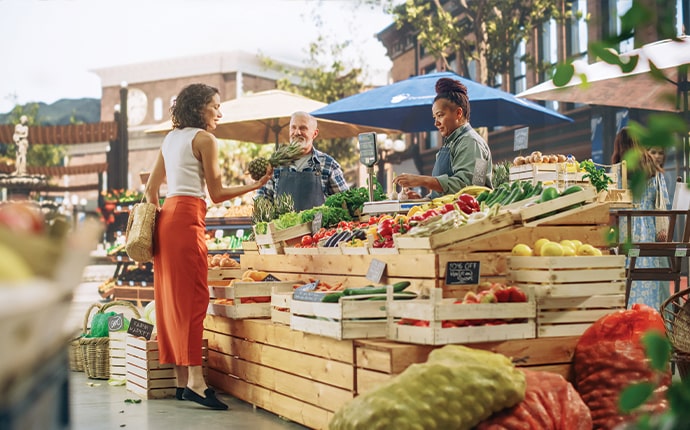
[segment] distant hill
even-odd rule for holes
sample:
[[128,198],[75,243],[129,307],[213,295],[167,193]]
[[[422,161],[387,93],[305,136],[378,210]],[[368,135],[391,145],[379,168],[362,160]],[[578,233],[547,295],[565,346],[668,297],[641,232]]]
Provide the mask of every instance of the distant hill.
[[[72,123],[72,119],[77,123],[96,123],[100,122],[100,99],[86,98],[80,99],[61,99],[49,105],[42,102],[38,102],[39,107],[38,114],[38,119],[39,125],[68,125]],[[10,112],[4,114],[0,114],[0,124],[10,124]]]

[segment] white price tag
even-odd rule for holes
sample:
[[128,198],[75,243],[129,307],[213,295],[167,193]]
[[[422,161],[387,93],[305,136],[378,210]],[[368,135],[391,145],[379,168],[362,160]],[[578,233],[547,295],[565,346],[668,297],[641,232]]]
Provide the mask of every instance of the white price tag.
[[631,257],[639,257],[640,253],[640,249],[638,248],[631,248],[628,252],[628,256]]

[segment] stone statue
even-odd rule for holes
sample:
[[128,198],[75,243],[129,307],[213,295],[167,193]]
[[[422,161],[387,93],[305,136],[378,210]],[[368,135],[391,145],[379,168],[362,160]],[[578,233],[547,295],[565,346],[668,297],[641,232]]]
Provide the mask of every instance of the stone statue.
[[16,169],[14,174],[19,176],[26,174],[26,156],[29,144],[28,139],[28,134],[29,128],[27,124],[29,119],[23,114],[20,118],[20,122],[15,126],[15,130],[13,136],[13,142],[17,145],[16,154]]

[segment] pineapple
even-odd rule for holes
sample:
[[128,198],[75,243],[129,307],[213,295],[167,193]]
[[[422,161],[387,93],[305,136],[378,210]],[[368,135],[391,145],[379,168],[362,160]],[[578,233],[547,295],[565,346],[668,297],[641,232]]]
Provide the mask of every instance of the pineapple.
[[298,142],[292,142],[287,145],[279,145],[278,149],[267,159],[259,157],[253,160],[248,164],[248,170],[253,180],[257,180],[265,175],[269,164],[274,167],[283,166],[288,164],[302,156],[302,148]]

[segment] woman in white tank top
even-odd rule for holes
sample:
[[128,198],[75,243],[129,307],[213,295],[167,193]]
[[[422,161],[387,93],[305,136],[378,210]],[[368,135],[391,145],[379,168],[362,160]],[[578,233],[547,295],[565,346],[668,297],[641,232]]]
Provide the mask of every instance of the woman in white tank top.
[[167,179],[167,192],[165,201],[157,216],[154,240],[154,288],[160,363],[174,363],[177,382],[176,398],[190,400],[211,409],[227,409],[227,405],[216,398],[214,391],[207,386],[202,371],[202,347],[203,323],[209,302],[207,249],[205,239],[206,192],[214,203],[221,202],[260,188],[272,177],[272,169],[262,178],[253,184],[230,187],[223,186],[218,158],[218,142],[210,132],[215,129],[221,116],[219,90],[204,84],[192,84],[181,90],[171,110],[173,129],[166,137],[146,185],[145,196],[147,201],[159,206],[160,186]]

